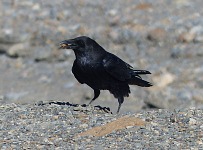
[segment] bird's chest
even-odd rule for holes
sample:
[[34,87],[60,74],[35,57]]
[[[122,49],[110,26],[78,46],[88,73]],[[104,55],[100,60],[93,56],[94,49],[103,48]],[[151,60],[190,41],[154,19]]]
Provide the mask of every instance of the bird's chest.
[[91,79],[95,79],[99,78],[99,77],[103,71],[101,70],[103,70],[102,63],[94,60],[92,58],[84,57],[86,58],[81,58],[81,59],[77,61],[77,65],[80,71],[81,75],[82,75],[87,78],[90,78],[91,81]]
[[104,69],[104,68],[101,61],[90,61],[85,58],[84,59],[77,62],[78,70],[78,72],[83,79],[83,82],[90,86],[91,87],[99,89],[107,89],[109,85],[110,82],[108,82],[110,78]]
[[101,63],[99,63],[99,61],[93,57],[89,55],[86,55],[86,56],[78,58],[77,61],[77,65],[80,67],[81,71],[89,73],[93,72],[95,71],[93,70],[98,71],[98,67],[102,66],[101,65]]
[[77,64],[83,68],[84,67],[91,67],[93,64],[91,60],[91,58],[87,57],[83,57],[77,60]]

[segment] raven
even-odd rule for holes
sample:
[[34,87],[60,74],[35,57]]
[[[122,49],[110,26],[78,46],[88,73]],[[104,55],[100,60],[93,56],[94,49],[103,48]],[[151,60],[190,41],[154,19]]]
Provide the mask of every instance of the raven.
[[128,97],[130,92],[129,85],[137,85],[143,87],[149,87],[153,84],[142,79],[139,75],[146,74],[152,74],[148,71],[144,70],[134,70],[132,66],[122,60],[115,55],[106,51],[105,49],[100,46],[97,42],[90,38],[85,36],[81,36],[76,38],[62,41],[59,45],[59,49],[73,49],[76,58],[73,64],[72,72],[79,83],[84,84],[84,83],[91,87],[94,91],[94,95],[93,99],[88,103],[91,104],[100,94],[100,90],[109,90],[114,96],[114,97],[118,99],[119,106],[118,107],[117,112],[118,114],[125,97]]

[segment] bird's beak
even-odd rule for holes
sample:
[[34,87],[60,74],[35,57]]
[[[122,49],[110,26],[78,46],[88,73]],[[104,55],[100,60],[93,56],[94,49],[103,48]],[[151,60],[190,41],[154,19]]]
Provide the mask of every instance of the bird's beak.
[[78,46],[73,42],[75,41],[72,40],[63,40],[65,41],[61,41],[59,44],[59,49],[72,49]]

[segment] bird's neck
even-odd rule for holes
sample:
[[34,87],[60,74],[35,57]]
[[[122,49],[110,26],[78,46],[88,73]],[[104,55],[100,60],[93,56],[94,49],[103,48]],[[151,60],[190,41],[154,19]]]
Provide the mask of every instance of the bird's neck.
[[75,50],[74,51],[76,59],[80,60],[80,59],[85,57],[89,57],[89,54],[85,53],[87,52],[83,52]]
[[84,52],[86,51],[81,52],[77,51],[74,51],[76,57],[76,61],[82,65],[89,65],[89,64],[101,62],[102,57],[103,59],[104,53],[106,51],[88,51]]

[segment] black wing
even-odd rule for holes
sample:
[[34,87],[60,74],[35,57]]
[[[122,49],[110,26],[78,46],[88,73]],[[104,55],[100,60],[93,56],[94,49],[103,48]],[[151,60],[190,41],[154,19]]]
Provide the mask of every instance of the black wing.
[[112,76],[118,80],[122,81],[126,81],[128,84],[141,86],[146,87],[152,86],[153,85],[149,82],[142,80],[142,78],[138,75],[141,74],[150,74],[150,72],[145,70],[134,70],[130,65],[126,63],[122,60],[116,56],[112,54],[108,55],[103,59],[103,65],[106,71]]
[[124,81],[131,78],[130,70],[131,66],[116,56],[112,54],[108,53],[104,59],[103,60],[103,65],[106,71],[112,76],[117,79],[121,81]]

